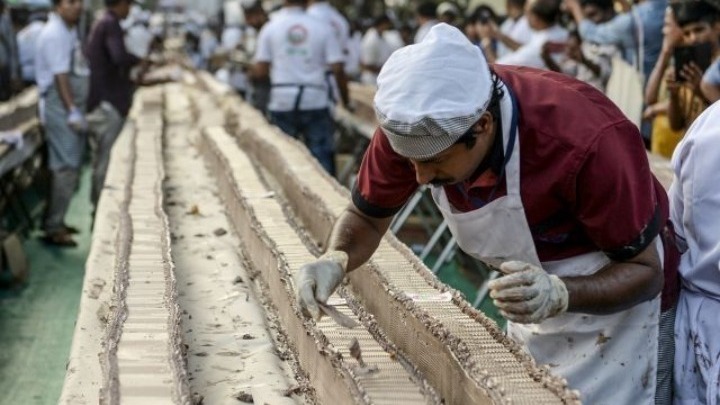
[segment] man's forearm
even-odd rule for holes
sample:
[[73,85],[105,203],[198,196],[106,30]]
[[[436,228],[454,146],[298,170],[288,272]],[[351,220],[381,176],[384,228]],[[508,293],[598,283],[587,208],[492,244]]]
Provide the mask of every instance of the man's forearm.
[[344,72],[344,64],[333,64],[332,71],[335,78],[343,105],[347,107],[350,102],[347,77]]
[[614,262],[592,275],[573,277],[561,277],[567,288],[569,297],[568,312],[575,312],[600,315],[615,313],[632,307],[657,296],[663,287],[663,273],[654,243],[641,254],[643,260],[627,262]]
[[74,106],[74,102],[73,95],[68,74],[64,73],[65,74],[59,74],[55,76],[55,83],[57,87],[60,97],[65,107],[68,111]]
[[377,248],[383,236],[389,227],[392,217],[382,219],[368,218],[361,213],[353,206],[347,208],[335,223],[330,239],[328,251],[334,250],[338,250],[346,252],[349,258],[347,271],[352,271],[368,261]]
[[497,39],[505,46],[511,50],[514,51],[521,47],[523,45],[510,37],[501,32],[498,31]]

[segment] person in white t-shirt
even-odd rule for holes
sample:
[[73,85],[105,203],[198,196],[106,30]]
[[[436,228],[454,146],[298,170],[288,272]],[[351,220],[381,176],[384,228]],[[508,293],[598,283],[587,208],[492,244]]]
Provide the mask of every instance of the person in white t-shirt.
[[716,102],[705,110],[692,124],[675,150],[672,157],[674,180],[669,192],[671,220],[675,226],[677,244],[682,253],[679,268],[681,285],[674,330],[675,343],[673,403],[682,405],[697,404],[720,404],[720,393],[718,383],[720,379],[720,285],[720,216],[717,211],[720,206],[720,190],[716,175],[720,169],[720,150],[717,146],[720,139],[720,102]]
[[527,19],[524,14],[524,10],[526,2],[525,0],[506,0],[507,17],[504,22],[500,25],[497,37],[498,42],[497,51],[497,56],[500,58],[517,49],[530,41],[533,32],[528,23]]
[[[332,30],[340,46],[343,56],[343,72],[346,70],[344,65],[347,61],[350,30],[350,25],[346,18],[335,8],[325,0],[307,0],[308,5],[306,10],[307,14],[316,18],[328,24]],[[326,77],[332,90],[331,95],[332,95],[333,105],[340,98],[339,89],[340,85],[346,86],[346,83],[341,85],[332,73],[332,69],[328,66],[326,73]],[[339,80],[346,81],[347,79],[344,74]]]
[[270,79],[272,88],[268,108],[271,121],[290,136],[298,138],[302,136],[310,151],[329,173],[334,173],[334,123],[329,109],[332,103],[328,84],[325,74],[327,66],[331,67],[333,73],[338,80],[340,92],[344,105],[348,105],[348,94],[343,69],[344,56],[341,48],[329,25],[306,13],[302,7],[306,5],[306,0],[286,0],[283,7],[262,29],[259,34],[252,76],[254,80],[258,81]]
[[35,82],[35,52],[37,44],[37,40],[46,22],[46,16],[39,13],[31,16],[31,22],[17,34],[17,40],[21,69],[22,80],[28,85]]
[[347,49],[344,67],[345,73],[348,80],[360,81],[361,71],[361,53],[363,34],[360,22],[356,20],[351,23],[350,34],[347,45]]
[[77,245],[70,235],[77,230],[64,224],[64,218],[77,185],[86,141],[87,122],[85,118],[85,110],[89,86],[89,70],[83,55],[78,38],[77,26],[82,10],[82,0],[53,0],[54,11],[37,39],[36,64],[36,81],[41,96],[40,105],[40,118],[45,130],[48,153],[48,163],[51,174],[50,194],[44,226],[45,234],[44,241],[49,244],[66,247],[72,247]]
[[567,42],[569,32],[557,23],[561,13],[560,8],[560,0],[531,0],[526,3],[525,13],[529,26],[533,31],[530,41],[502,57],[497,57],[489,42],[493,37],[491,24],[480,24],[480,34],[483,39],[482,42],[483,50],[489,62],[507,65],[523,66],[544,69],[548,68],[545,63],[542,56],[543,45],[547,42]]
[[414,43],[420,43],[434,25],[438,24],[439,22],[436,18],[436,4],[431,1],[426,1],[420,4],[419,4],[416,10],[416,19],[418,27],[414,37]]
[[372,26],[366,33],[363,38],[361,52],[362,71],[361,82],[364,84],[375,85],[377,80],[378,75],[382,66],[396,48],[393,44],[389,42],[385,36],[385,33],[392,28],[392,22],[389,17],[384,15],[377,18]]

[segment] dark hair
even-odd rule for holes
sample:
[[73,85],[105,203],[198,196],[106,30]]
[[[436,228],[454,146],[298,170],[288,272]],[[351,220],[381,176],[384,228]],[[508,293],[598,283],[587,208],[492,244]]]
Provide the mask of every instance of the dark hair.
[[584,7],[585,6],[592,5],[597,7],[602,10],[605,10],[614,9],[614,4],[613,0],[580,0],[580,4]]
[[513,5],[517,7],[522,9],[525,7],[526,1],[527,0],[507,0],[508,5]]
[[677,22],[681,27],[691,23],[704,22],[711,24],[718,20],[718,18],[720,11],[705,1],[699,0],[692,0],[686,1],[672,3],[671,6]]
[[52,0],[52,5],[55,7],[59,6],[59,4],[63,1],[61,0]]
[[256,1],[248,6],[244,6],[243,9],[244,13],[248,14],[251,13],[264,13],[265,11],[260,1]]
[[475,10],[470,18],[475,22],[486,23],[490,21],[498,22],[497,14],[495,12],[493,8],[488,5],[479,5]]
[[[490,113],[494,121],[499,123],[501,119],[500,102],[504,95],[504,91],[502,88],[502,83],[499,77],[491,70],[492,83],[493,89],[490,101],[486,110],[486,111]],[[467,149],[471,149],[475,146],[477,138],[474,131],[475,123],[473,123],[469,130],[458,139],[455,143],[456,144],[464,143]],[[499,132],[501,126],[497,124],[496,128]]]
[[392,25],[392,21],[387,15],[383,14],[374,19],[373,24],[374,27],[376,27],[383,24],[388,24]]
[[302,5],[306,5],[307,4],[307,0],[286,0],[288,4]]
[[435,3],[431,1],[426,1],[419,4],[416,10],[418,15],[425,17],[434,18],[436,15],[436,7],[437,7]]
[[104,0],[104,3],[106,7],[111,7],[115,6],[124,2],[131,3],[132,3],[133,0]]
[[560,0],[533,0],[530,9],[530,11],[543,21],[548,24],[552,24],[556,23],[561,13],[560,6]]

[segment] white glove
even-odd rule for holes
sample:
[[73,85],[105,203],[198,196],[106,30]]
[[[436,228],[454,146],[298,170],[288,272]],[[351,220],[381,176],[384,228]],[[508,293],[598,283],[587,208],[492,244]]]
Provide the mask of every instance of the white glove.
[[518,323],[539,323],[546,319],[566,312],[568,307],[568,292],[564,283],[559,277],[546,273],[542,268],[520,261],[512,261],[501,264],[500,269],[505,275],[489,283],[490,295],[503,316],[510,321]]
[[87,130],[88,125],[86,120],[82,112],[76,107],[72,107],[67,116],[67,123],[70,128],[77,132],[83,131]]
[[321,316],[321,312],[317,302],[325,303],[340,284],[344,278],[348,260],[348,254],[342,251],[330,251],[325,254],[316,260],[301,267],[295,277],[298,299],[298,304],[305,315],[313,318],[319,320]]

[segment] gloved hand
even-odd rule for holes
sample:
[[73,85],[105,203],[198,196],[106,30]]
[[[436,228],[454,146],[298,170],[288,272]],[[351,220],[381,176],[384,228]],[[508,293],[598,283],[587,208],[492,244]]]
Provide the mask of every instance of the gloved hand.
[[501,264],[500,269],[505,275],[489,283],[490,295],[503,316],[510,321],[518,323],[538,323],[548,318],[558,315],[567,311],[569,298],[567,289],[564,283],[559,277],[546,273],[542,268],[520,261],[511,261]]
[[317,302],[325,303],[342,281],[344,277],[348,261],[348,254],[342,251],[331,251],[326,253],[315,261],[304,265],[299,270],[295,277],[298,299],[298,304],[305,315],[313,318],[319,321],[321,314]]
[[87,130],[88,125],[86,120],[82,112],[76,107],[72,107],[68,113],[67,118],[67,123],[69,127],[75,131],[83,131]]

